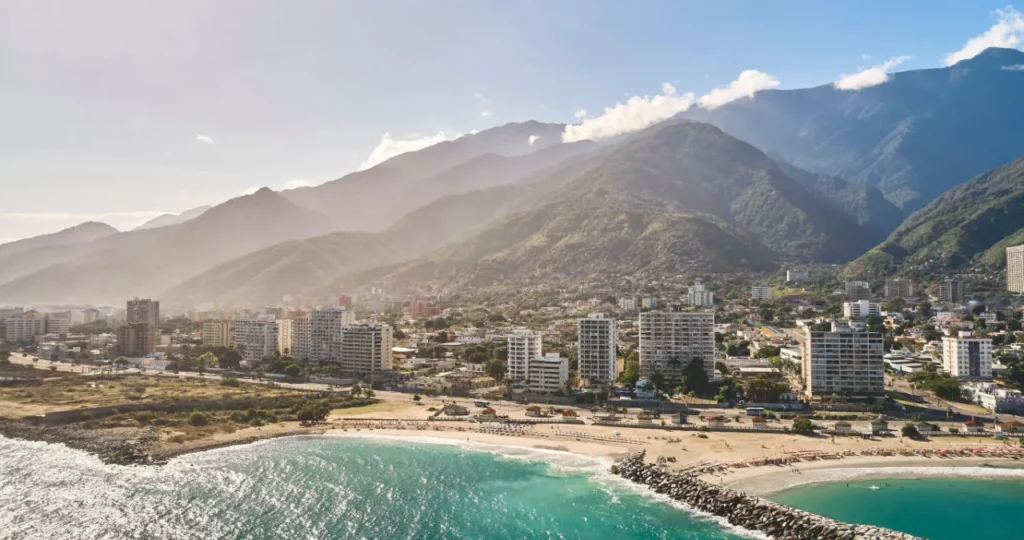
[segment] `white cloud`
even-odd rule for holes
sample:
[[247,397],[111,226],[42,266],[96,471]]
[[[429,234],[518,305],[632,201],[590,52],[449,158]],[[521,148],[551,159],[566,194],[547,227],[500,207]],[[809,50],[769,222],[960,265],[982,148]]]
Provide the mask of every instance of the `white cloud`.
[[588,116],[588,113],[586,109],[579,109],[574,113],[574,117],[578,120],[581,121],[585,120]]
[[198,142],[206,144],[211,144],[214,142],[212,138],[208,136],[204,135],[197,135],[195,139]]
[[450,137],[440,130],[437,134],[429,136],[414,136],[404,139],[395,139],[388,133],[384,134],[380,142],[361,165],[359,169],[364,170],[370,168],[391,158],[404,153],[419,150],[447,140],[453,140],[459,136]]
[[873,66],[852,74],[841,74],[839,79],[832,85],[839,90],[858,90],[882,84],[886,82],[890,79],[889,70],[910,59],[910,56],[900,56],[888,60],[880,65]]
[[563,142],[571,142],[588,139],[597,139],[615,136],[645,128],[690,108],[694,102],[693,93],[678,94],[675,87],[666,82],[662,86],[662,93],[652,96],[633,96],[625,102],[606,108],[600,116],[590,117],[585,110],[576,111],[576,118],[583,122],[566,126],[562,136]]
[[481,117],[486,118],[493,116],[493,111],[487,110],[480,112]]
[[996,18],[997,22],[983,33],[969,39],[962,48],[957,51],[948,54],[942,59],[947,67],[963,60],[972,58],[989,47],[1018,48],[1024,43],[1024,16],[1011,6],[993,12],[992,16]]
[[539,135],[530,135],[528,138],[528,145],[533,146],[535,142],[541,138],[543,138]]
[[291,179],[286,182],[284,186],[284,190],[295,189],[302,187],[307,187],[312,186],[315,184],[309,180],[301,179]]
[[716,88],[700,98],[698,106],[708,109],[713,109],[742,98],[749,98],[759,91],[779,86],[779,81],[767,73],[755,70],[743,70],[737,79],[724,86]]
[[1024,71],[1024,65],[1020,64],[1015,64],[1017,65],[1010,65],[1004,66],[1000,69],[1007,71]]

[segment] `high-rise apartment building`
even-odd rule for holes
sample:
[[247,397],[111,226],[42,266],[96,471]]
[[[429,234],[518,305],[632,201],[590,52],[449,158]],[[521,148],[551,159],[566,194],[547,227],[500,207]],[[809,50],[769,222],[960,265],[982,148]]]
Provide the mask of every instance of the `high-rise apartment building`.
[[304,359],[308,360],[310,357],[310,335],[311,325],[309,316],[295,318],[291,320],[292,327],[291,338],[291,356],[297,359]]
[[1018,245],[1006,249],[1007,269],[1007,277],[1008,291],[1016,293],[1024,293],[1024,245]]
[[34,340],[35,336],[44,335],[46,332],[46,321],[44,315],[38,312],[29,310],[18,315],[9,317],[4,320],[5,334],[5,340],[12,343],[17,342],[30,342]]
[[542,356],[542,338],[541,334],[526,330],[519,330],[507,336],[508,352],[507,356],[508,376],[514,381],[522,381],[527,379],[527,363],[529,359]]
[[688,288],[687,299],[688,305],[692,307],[714,307],[714,293],[706,289],[705,285],[700,280],[696,280],[695,283]]
[[293,326],[293,319],[277,319],[277,349],[279,354],[283,356],[292,356]]
[[883,336],[879,333],[856,331],[834,326],[832,332],[818,331],[808,331],[803,353],[804,392],[811,397],[827,397],[833,394],[850,397],[878,396],[884,393],[884,353]]
[[234,324],[234,320],[214,320],[210,319],[203,322],[201,334],[201,338],[204,344],[210,346],[235,347]]
[[847,281],[844,285],[845,294],[850,301],[868,300],[871,299],[871,293],[870,284],[865,281]]
[[616,359],[618,332],[616,319],[607,317],[602,314],[592,314],[585,318],[578,319],[578,337],[577,341],[578,363],[578,377],[590,385],[595,385],[614,382],[616,374]]
[[564,389],[568,380],[569,370],[569,363],[568,358],[562,357],[557,353],[550,353],[544,356],[533,357],[527,361],[527,387],[531,392],[546,393],[554,393]]
[[343,328],[343,337],[341,347],[341,368],[343,372],[361,376],[379,372],[391,371],[393,355],[392,351],[394,344],[392,328],[386,324],[361,323],[348,325]]
[[250,365],[258,364],[265,358],[273,356],[279,352],[277,322],[271,316],[264,315],[254,318],[235,319],[234,324],[234,336],[236,347],[240,348],[243,359]]
[[751,297],[753,300],[772,301],[775,297],[775,288],[771,286],[753,286],[751,289]]
[[651,311],[639,314],[639,346],[641,374],[648,377],[656,372],[664,376],[666,383],[673,387],[681,381],[683,370],[693,361],[700,361],[709,379],[714,379],[715,342],[714,333],[714,311],[688,312]]
[[337,363],[342,361],[342,348],[343,332],[346,327],[355,323],[355,313],[338,306],[334,306],[322,309],[312,310],[309,316],[310,321],[309,336],[309,360],[315,362],[332,362]]
[[850,319],[863,319],[872,316],[881,316],[881,308],[880,304],[871,302],[868,300],[858,300],[860,301],[843,302],[843,313],[845,318]]
[[337,305],[348,310],[352,310],[353,304],[353,298],[348,295],[339,295]]
[[141,323],[150,325],[155,328],[158,326],[160,318],[159,311],[159,302],[153,300],[136,298],[127,301],[126,318],[126,322],[133,324]]
[[102,319],[103,317],[102,313],[98,310],[93,308],[88,308],[82,311],[83,323],[86,324],[90,324]]
[[909,298],[914,296],[914,290],[912,281],[904,278],[893,278],[885,281],[884,290],[884,296],[889,299],[902,298]]
[[992,339],[980,337],[969,331],[961,331],[955,336],[946,336],[942,338],[942,361],[943,369],[949,374],[960,379],[992,379],[992,352],[993,344]]
[[72,315],[70,311],[65,311],[63,312],[52,312],[45,314],[45,330],[46,334],[66,334],[70,332]]
[[117,348],[118,354],[122,356],[136,358],[146,356],[155,352],[157,341],[157,332],[156,327],[145,323],[128,323],[118,328],[117,333]]
[[958,303],[963,301],[963,292],[961,283],[958,279],[948,278],[939,283],[938,292],[938,297],[941,302],[950,303]]

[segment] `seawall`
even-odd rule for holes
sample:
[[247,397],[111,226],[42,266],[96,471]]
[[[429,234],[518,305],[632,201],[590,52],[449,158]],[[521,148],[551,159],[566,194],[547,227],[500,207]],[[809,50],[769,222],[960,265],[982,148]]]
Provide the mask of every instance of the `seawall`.
[[755,497],[706,482],[691,474],[671,472],[657,465],[644,462],[645,452],[641,451],[616,462],[611,469],[612,473],[636,483],[646,485],[657,493],[666,495],[691,507],[726,519],[730,524],[762,533],[778,540],[919,540],[919,538],[905,533],[873,526],[850,524]]

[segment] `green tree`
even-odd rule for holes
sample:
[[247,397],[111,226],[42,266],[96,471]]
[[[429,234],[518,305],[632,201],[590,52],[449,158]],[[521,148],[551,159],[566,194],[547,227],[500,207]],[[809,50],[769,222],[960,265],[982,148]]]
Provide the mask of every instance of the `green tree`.
[[772,357],[777,357],[781,352],[781,348],[776,346],[767,345],[760,348],[755,354],[755,358],[759,358],[766,359]]
[[188,423],[193,426],[203,426],[208,425],[210,420],[209,416],[205,413],[201,411],[193,411],[188,418]]
[[507,366],[504,360],[492,360],[486,364],[486,372],[489,376],[498,381],[502,380],[507,372]]
[[916,426],[912,424],[908,423],[903,426],[901,430],[901,434],[905,437],[916,439],[920,437],[920,433]]
[[666,389],[665,376],[656,370],[650,375],[649,379],[654,385],[658,392],[662,392]]
[[231,349],[226,351],[219,357],[218,362],[221,368],[228,369],[237,369],[240,365],[243,358],[239,351]]
[[414,394],[413,398],[412,398],[414,402],[419,403],[421,400],[422,399],[420,395],[418,394]]
[[327,400],[322,399],[311,401],[302,406],[297,413],[298,420],[302,422],[309,423],[321,422],[325,420],[329,414],[331,409],[330,405]]
[[640,370],[639,361],[635,360],[627,360],[620,378],[623,384],[630,386],[635,386],[640,377]]
[[718,361],[719,362],[715,362],[715,369],[723,375],[723,376],[728,374],[729,372],[728,367],[724,362]]
[[690,390],[695,392],[699,395],[706,395],[710,389],[710,381],[707,373],[705,372],[702,359],[694,356],[683,370],[682,374],[683,378],[683,385]]
[[793,432],[798,434],[805,435],[809,435],[813,434],[814,427],[812,422],[808,419],[804,418],[800,418],[793,422],[792,429]]
[[302,367],[296,364],[291,364],[284,368],[285,374],[290,377],[298,377],[302,372]]

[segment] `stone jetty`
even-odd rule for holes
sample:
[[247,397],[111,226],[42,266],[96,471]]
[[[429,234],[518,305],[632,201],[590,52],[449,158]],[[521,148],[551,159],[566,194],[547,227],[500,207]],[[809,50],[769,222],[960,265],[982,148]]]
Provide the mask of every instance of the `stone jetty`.
[[658,465],[644,462],[645,452],[639,452],[622,459],[611,467],[612,473],[634,482],[645,485],[660,494],[666,495],[693,508],[725,519],[731,524],[748,530],[760,532],[778,540],[922,540],[912,535],[873,526],[849,524],[755,497],[703,481],[693,474],[672,472]]

